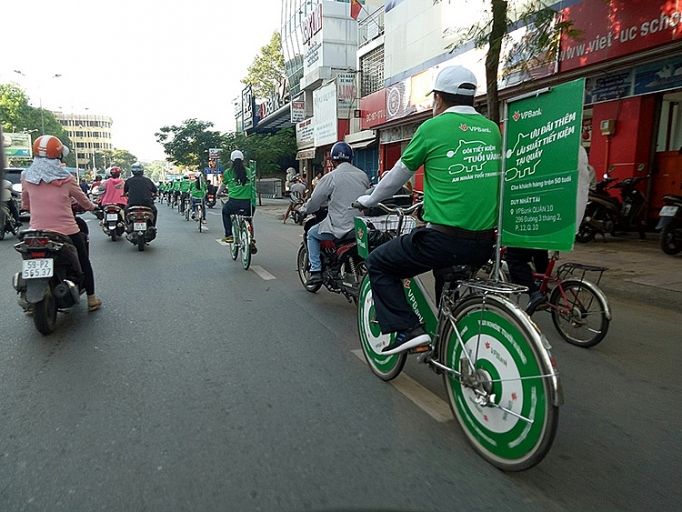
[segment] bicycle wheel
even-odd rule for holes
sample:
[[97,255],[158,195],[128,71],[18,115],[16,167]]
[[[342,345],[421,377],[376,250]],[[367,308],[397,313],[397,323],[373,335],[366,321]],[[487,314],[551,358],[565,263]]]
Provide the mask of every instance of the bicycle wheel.
[[241,260],[244,270],[248,270],[250,266],[251,260],[251,226],[249,222],[245,220],[241,222],[239,234],[242,255]]
[[310,264],[308,258],[307,246],[302,242],[297,255],[297,269],[300,280],[306,290],[312,293],[317,292],[321,287],[323,283],[308,285],[307,283],[310,277]]
[[395,334],[382,334],[375,315],[375,310],[369,276],[365,275],[360,288],[357,312],[358,331],[364,356],[371,370],[376,376],[385,381],[389,381],[398,376],[403,369],[407,358],[407,353],[392,355],[381,354],[381,350],[390,343]]
[[198,229],[201,234],[203,227],[203,225],[202,227],[203,217],[202,218],[203,212],[202,207],[199,203],[196,207],[196,212],[195,214],[197,218],[198,224]]
[[235,215],[231,216],[232,228],[233,241],[230,245],[230,254],[233,260],[237,261],[236,260],[239,254],[239,246],[240,248],[239,239],[239,224]]
[[607,333],[610,322],[610,308],[603,293],[592,283],[575,279],[563,280],[553,291],[550,297],[552,320],[560,335],[571,344],[585,348],[591,347],[603,340]]
[[[442,325],[440,361],[449,368],[462,373],[458,376],[449,372],[444,372],[444,382],[452,411],[474,450],[491,464],[505,471],[520,471],[530,468],[542,460],[552,445],[558,424],[558,406],[561,400],[557,374],[553,369],[549,352],[544,348],[539,331],[521,309],[500,296],[473,294],[462,300]],[[462,340],[460,344],[454,324]]]

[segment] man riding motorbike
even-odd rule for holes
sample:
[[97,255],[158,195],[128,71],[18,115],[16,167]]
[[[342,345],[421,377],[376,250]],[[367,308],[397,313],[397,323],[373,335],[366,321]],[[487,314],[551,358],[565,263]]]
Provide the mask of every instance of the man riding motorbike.
[[126,215],[131,206],[145,206],[149,208],[153,211],[153,218],[152,225],[156,226],[157,209],[154,203],[154,197],[158,191],[156,185],[148,178],[143,175],[144,169],[141,163],[134,163],[131,167],[132,177],[125,181],[124,188],[124,194],[127,198]]
[[331,240],[343,238],[354,229],[354,218],[358,212],[348,209],[350,205],[371,186],[367,174],[360,169],[352,165],[353,153],[351,147],[346,143],[341,141],[334,144],[331,150],[331,159],[334,170],[323,177],[318,184],[309,200],[300,208],[301,214],[315,213],[323,203],[328,202],[328,216],[318,224],[309,229],[307,236],[308,246],[308,256],[310,264],[310,278],[307,284],[311,285],[323,282],[322,267],[320,256],[320,245],[322,240]]

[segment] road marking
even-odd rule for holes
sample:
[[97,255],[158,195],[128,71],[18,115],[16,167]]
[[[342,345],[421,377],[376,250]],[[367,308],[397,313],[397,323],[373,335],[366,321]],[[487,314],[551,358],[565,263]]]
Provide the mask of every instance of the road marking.
[[223,246],[229,246],[230,244],[220,241],[223,239],[215,239],[216,242]]
[[264,280],[272,280],[276,279],[276,277],[270,273],[268,272],[260,266],[256,265],[252,265],[250,268],[258,275]]
[[[448,404],[426,388],[407,375],[403,372],[398,377],[388,382],[438,422],[448,422],[454,419],[452,413]],[[361,349],[350,351],[364,362],[366,362],[364,355]]]

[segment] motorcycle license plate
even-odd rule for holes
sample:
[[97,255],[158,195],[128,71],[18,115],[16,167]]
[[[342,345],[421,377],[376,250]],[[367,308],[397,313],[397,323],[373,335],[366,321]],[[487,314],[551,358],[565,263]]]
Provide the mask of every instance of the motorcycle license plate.
[[675,216],[678,210],[678,206],[663,206],[658,214],[662,217],[669,216]]
[[112,214],[107,214],[106,219],[108,221],[117,221],[118,219],[118,214],[114,214],[116,213]]
[[141,222],[134,222],[133,227],[134,231],[146,231],[147,227],[147,223],[143,221]]
[[54,260],[51,258],[35,258],[37,259],[23,260],[22,263],[22,277],[25,279],[30,279],[52,277],[54,270]]

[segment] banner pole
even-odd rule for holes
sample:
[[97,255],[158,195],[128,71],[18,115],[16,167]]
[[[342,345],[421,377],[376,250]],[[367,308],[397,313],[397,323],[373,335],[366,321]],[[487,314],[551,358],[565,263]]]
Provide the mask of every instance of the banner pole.
[[502,219],[503,221],[503,205],[504,183],[506,172],[507,133],[508,115],[509,110],[508,105],[508,100],[504,100],[504,104],[502,123],[503,123],[501,160],[500,173],[498,208],[498,217],[496,237],[495,248],[495,259],[493,273],[495,281],[500,281],[501,249]]

